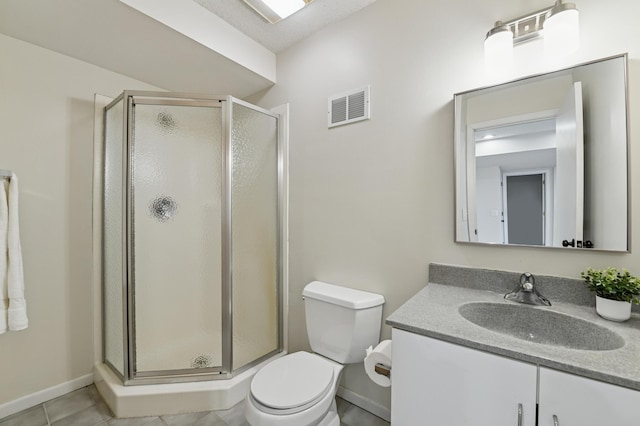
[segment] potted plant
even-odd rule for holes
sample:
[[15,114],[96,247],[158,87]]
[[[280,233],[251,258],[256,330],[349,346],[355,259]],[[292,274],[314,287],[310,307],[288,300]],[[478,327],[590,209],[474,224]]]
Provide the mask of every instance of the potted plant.
[[631,303],[640,304],[640,279],[631,275],[625,268],[621,271],[615,268],[611,267],[603,270],[597,270],[590,268],[580,274],[590,290],[596,292],[596,312],[603,318],[614,321],[625,321],[631,317]]

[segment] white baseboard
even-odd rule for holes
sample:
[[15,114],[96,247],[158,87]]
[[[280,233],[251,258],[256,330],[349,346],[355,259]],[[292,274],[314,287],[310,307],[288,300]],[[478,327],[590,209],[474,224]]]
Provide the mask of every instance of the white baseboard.
[[337,392],[337,395],[348,402],[361,408],[389,422],[391,418],[391,414],[390,409],[370,399],[364,397],[339,385]]
[[[91,373],[67,382],[30,394],[9,402],[0,405],[0,419],[38,405],[50,400],[94,383],[94,375]],[[386,407],[374,401],[364,397],[339,385],[337,395],[348,402],[361,408],[385,420],[390,422],[390,410]]]
[[94,378],[93,373],[91,373],[72,380],[19,398],[0,405],[0,419],[38,405],[50,400],[66,394],[73,391],[89,385],[94,382]]

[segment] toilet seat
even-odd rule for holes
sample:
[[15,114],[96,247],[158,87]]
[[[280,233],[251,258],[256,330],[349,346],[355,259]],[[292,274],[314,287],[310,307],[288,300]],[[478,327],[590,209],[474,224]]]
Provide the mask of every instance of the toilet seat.
[[271,414],[283,415],[297,413],[307,409],[318,403],[327,393],[332,391],[334,380],[334,364],[330,361],[316,355],[305,352],[296,352],[276,360],[261,369],[252,379],[250,396],[256,402],[261,411]]

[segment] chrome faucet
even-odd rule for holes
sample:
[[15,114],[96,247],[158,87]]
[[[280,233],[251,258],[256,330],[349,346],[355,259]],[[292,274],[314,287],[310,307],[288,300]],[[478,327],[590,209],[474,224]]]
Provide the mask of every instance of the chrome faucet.
[[512,292],[508,293],[504,296],[505,299],[516,302],[534,305],[540,305],[551,306],[551,302],[545,297],[538,292],[535,286],[535,278],[530,272],[525,272],[520,277],[520,283]]

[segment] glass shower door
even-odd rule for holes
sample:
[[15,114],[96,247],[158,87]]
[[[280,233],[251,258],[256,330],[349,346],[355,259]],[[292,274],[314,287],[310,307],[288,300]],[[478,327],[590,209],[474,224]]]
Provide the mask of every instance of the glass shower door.
[[223,313],[222,308],[222,237],[221,233],[223,169],[223,143],[222,110],[218,102],[163,101],[163,106],[150,100],[133,98],[131,122],[130,208],[130,286],[134,302],[129,310],[133,320],[133,336],[130,352],[134,367],[134,375],[138,377],[179,374],[199,368],[203,374],[222,370]]

